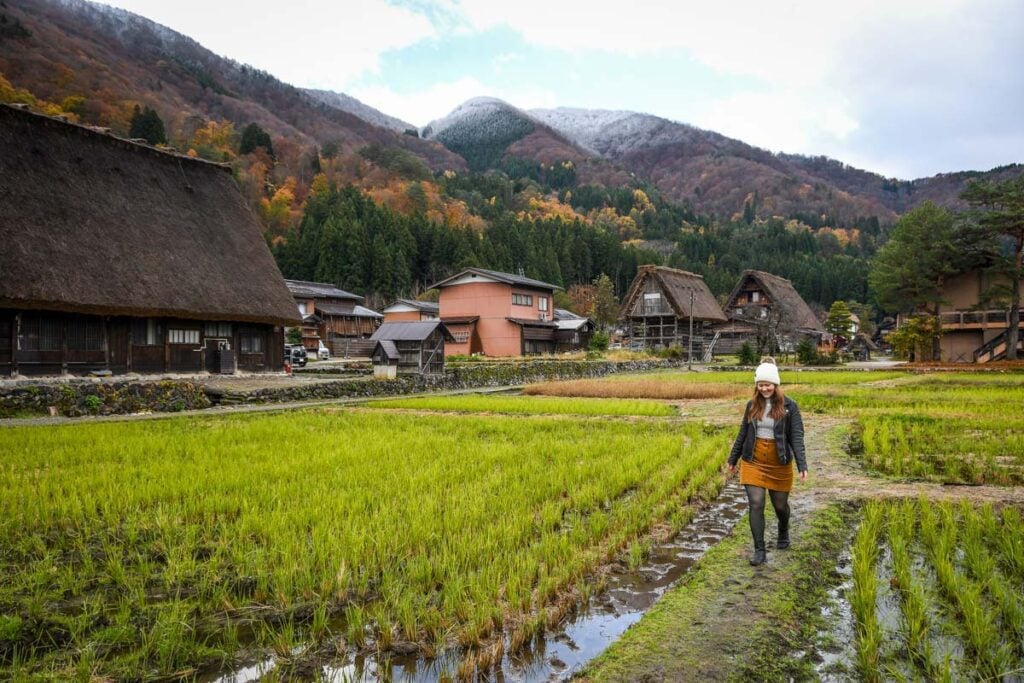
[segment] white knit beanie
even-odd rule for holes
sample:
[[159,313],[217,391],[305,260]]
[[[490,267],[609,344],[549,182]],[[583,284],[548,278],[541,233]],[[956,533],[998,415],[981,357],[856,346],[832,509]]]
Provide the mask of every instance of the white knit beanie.
[[781,385],[781,380],[777,366],[772,358],[765,358],[760,365],[756,368],[755,375],[755,383],[762,382],[769,382],[777,385]]

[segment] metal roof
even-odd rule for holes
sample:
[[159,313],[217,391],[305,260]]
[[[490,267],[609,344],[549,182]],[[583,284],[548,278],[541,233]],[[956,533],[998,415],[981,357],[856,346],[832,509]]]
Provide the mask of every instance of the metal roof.
[[363,301],[364,297],[343,290],[330,283],[326,283],[292,280],[285,279],[285,283],[293,296],[300,296],[318,298],[347,299],[354,301]]
[[559,286],[518,275],[474,267],[466,269],[457,274],[443,280],[429,287],[434,288],[448,286],[448,283],[461,278],[468,274],[488,278],[509,284],[538,289],[555,290],[562,290]]
[[316,310],[320,313],[328,315],[377,318],[383,318],[382,314],[362,306],[342,303],[329,303],[319,304],[316,304]]
[[384,322],[373,334],[370,339],[374,341],[388,340],[393,341],[422,341],[427,339],[439,326],[447,341],[455,341],[445,324],[438,320],[430,321],[414,321]]
[[399,305],[403,305],[411,307],[421,311],[437,314],[439,311],[439,305],[434,302],[429,302],[406,299],[397,299],[394,303],[383,310],[387,312],[393,307]]

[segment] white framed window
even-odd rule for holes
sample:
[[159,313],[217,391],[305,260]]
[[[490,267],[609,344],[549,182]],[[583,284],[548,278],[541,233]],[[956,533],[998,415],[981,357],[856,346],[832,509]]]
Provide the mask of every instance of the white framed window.
[[548,297],[538,297],[538,307],[540,311],[548,311]]
[[513,305],[528,306],[532,307],[533,303],[533,295],[522,294],[512,293],[512,301]]
[[170,344],[189,344],[198,345],[199,341],[199,330],[183,329],[170,329],[168,332],[168,339]]
[[306,302],[298,302],[297,305],[300,314],[305,315],[307,314],[307,306]]
[[755,303],[759,302],[760,300],[760,292],[756,291],[755,291],[751,293],[751,301]]
[[230,338],[232,334],[231,323],[223,322],[207,322],[205,325],[204,335],[208,338],[212,337],[221,338]]
[[467,343],[470,337],[470,333],[467,329],[463,331],[453,331],[452,335],[456,343]]

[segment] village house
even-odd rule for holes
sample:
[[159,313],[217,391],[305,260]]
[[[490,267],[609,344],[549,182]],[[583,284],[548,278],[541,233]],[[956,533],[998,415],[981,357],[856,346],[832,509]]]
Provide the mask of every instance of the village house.
[[[974,270],[949,279],[943,289],[944,302],[940,304],[939,317],[942,333],[940,338],[941,360],[948,362],[974,362],[983,363],[1006,358],[1006,335],[1009,325],[1009,308],[1005,303],[1001,305],[989,302],[1002,298],[996,294],[1002,289],[1006,300],[1005,291],[1009,289],[1009,279],[981,270]],[[1024,357],[1024,314],[1022,317],[1018,343],[1018,357]]]
[[438,303],[405,299],[399,299],[383,310],[384,322],[421,321],[436,320],[440,318]]
[[553,293],[557,286],[517,275],[476,268],[469,268],[432,286],[440,289],[439,304],[440,317],[452,334],[455,342],[445,345],[446,355],[469,355],[480,353],[489,356],[515,356],[555,352],[558,327],[553,320]]
[[293,280],[284,280],[294,299],[302,318],[302,344],[310,353],[316,353],[321,340],[334,357],[368,357],[374,345],[370,339],[384,318],[381,314],[361,305],[365,298],[340,289],[332,284]]
[[380,379],[393,379],[399,374],[407,373],[430,374],[443,374],[446,342],[452,342],[453,338],[445,325],[440,320],[384,322],[371,338],[375,344],[371,354],[374,370],[374,377]]
[[724,308],[728,321],[714,327],[713,352],[719,354],[736,353],[745,342],[768,353],[774,353],[780,350],[792,351],[803,337],[811,339],[816,347],[821,345],[826,333],[824,326],[789,280],[763,271],[745,270],[730,295]]
[[556,308],[554,312],[554,321],[557,326],[556,339],[556,352],[569,352],[587,349],[596,327],[595,323],[587,317],[578,315],[568,310]]
[[713,324],[725,322],[726,318],[703,278],[694,273],[661,266],[645,265],[640,267],[623,301],[619,314],[633,349],[661,349],[671,347],[690,348],[690,332],[692,321],[694,355],[699,357],[704,355],[708,332]]
[[284,327],[299,323],[299,315],[263,237],[261,228],[238,190],[229,167],[175,154],[12,106],[0,105],[0,358],[0,375],[38,375],[188,372],[280,371],[283,366]]

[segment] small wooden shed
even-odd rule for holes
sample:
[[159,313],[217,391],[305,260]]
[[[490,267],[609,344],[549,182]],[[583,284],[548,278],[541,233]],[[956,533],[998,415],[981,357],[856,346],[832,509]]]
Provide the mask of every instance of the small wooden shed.
[[379,327],[370,339],[376,343],[371,355],[374,367],[374,376],[381,378],[394,378],[399,373],[440,374],[444,372],[444,351],[446,342],[453,342],[454,338],[444,323],[438,320],[424,321],[386,322]]

